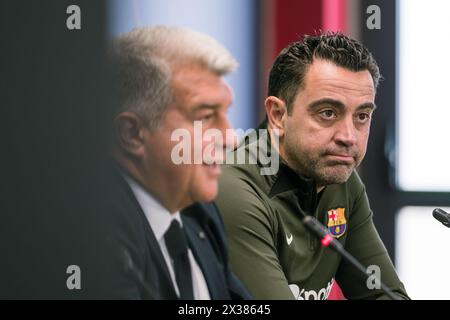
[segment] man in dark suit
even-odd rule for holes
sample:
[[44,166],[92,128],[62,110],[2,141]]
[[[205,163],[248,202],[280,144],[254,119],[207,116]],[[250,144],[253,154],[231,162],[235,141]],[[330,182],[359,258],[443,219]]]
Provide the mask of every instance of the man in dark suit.
[[[250,298],[246,290],[229,269],[226,245],[222,222],[215,206],[211,202],[217,194],[217,179],[221,171],[217,163],[221,162],[227,142],[221,139],[208,137],[198,132],[199,125],[202,130],[214,129],[216,133],[224,134],[230,126],[226,113],[232,99],[231,89],[221,77],[235,68],[237,64],[228,51],[210,37],[188,29],[169,27],[149,27],[134,30],[115,39],[112,52],[114,70],[118,80],[118,108],[114,118],[114,138],[110,147],[116,164],[108,186],[111,196],[104,200],[108,215],[107,249],[99,253],[104,264],[101,297],[141,299],[231,299]],[[86,285],[89,290],[89,280]]]

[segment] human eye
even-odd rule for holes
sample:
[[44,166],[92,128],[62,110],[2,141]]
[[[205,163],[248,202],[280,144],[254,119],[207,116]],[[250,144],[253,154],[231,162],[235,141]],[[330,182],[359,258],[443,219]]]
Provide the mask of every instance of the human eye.
[[214,110],[203,110],[203,111],[198,113],[195,118],[195,120],[199,121],[206,122],[212,121],[216,114]]
[[210,120],[214,117],[214,113],[211,112],[211,113],[206,114],[201,116],[201,120],[200,118],[201,121],[206,121]]
[[371,113],[367,112],[361,112],[356,115],[356,118],[358,122],[363,124],[369,122],[371,119]]
[[332,120],[338,117],[335,111],[331,109],[324,109],[319,112],[320,117],[325,120]]

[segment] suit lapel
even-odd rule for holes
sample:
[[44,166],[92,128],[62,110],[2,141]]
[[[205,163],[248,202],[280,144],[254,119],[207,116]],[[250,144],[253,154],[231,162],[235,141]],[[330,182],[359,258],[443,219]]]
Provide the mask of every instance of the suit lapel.
[[201,228],[197,221],[193,217],[182,214],[183,226],[191,249],[202,271],[208,286],[211,299],[230,299],[226,283],[223,272],[223,268],[216,256],[208,238],[207,232]]
[[178,299],[169,271],[157,240],[140,205],[128,184],[121,176],[119,178],[133,204],[143,223],[145,237],[150,251],[150,255],[148,263],[153,264],[157,271],[155,276],[154,274],[147,280],[157,284],[158,290],[158,299],[166,299],[173,300]]

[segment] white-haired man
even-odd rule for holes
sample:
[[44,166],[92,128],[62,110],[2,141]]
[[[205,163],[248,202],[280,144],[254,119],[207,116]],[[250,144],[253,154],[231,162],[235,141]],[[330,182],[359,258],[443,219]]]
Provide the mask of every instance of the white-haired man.
[[[182,129],[194,137],[194,122],[200,121],[204,130],[212,128],[224,133],[230,126],[227,116],[227,111],[232,101],[232,90],[221,77],[236,68],[236,62],[227,50],[209,36],[184,28],[159,26],[135,29],[115,39],[112,52],[114,70],[118,80],[118,108],[114,118],[114,137],[111,150],[120,173],[117,178],[119,185],[111,202],[116,204],[111,215],[113,220],[111,236],[115,239],[113,249],[117,248],[120,254],[118,262],[107,271],[112,282],[107,284],[113,297],[123,298],[186,299],[228,299],[249,298],[248,294],[239,281],[229,270],[226,245],[222,222],[214,205],[210,203],[217,194],[217,179],[221,171],[217,164],[222,159],[208,159],[207,163],[173,163],[172,154],[177,141],[172,138],[175,131]],[[199,143],[191,142],[192,154],[202,153],[209,144],[205,139]],[[225,144],[215,143],[214,148],[223,151]]]

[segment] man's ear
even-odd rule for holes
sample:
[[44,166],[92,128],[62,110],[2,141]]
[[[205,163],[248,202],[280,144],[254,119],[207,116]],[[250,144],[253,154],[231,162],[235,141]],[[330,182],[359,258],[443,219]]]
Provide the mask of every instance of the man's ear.
[[143,120],[136,114],[132,112],[121,112],[114,120],[114,131],[116,139],[116,143],[124,153],[140,158],[144,156],[144,132],[145,126]]
[[265,108],[268,121],[270,128],[278,130],[278,134],[280,137],[284,135],[285,131],[285,122],[288,115],[286,106],[285,102],[278,98],[274,96],[268,96],[265,101]]

